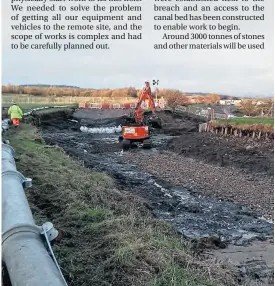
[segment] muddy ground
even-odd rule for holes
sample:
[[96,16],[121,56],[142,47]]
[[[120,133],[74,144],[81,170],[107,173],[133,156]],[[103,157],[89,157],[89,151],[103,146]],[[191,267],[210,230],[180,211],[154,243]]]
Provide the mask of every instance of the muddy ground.
[[[273,176],[274,172],[274,147],[273,140],[268,141],[264,139],[260,141],[249,138],[236,138],[231,136],[225,137],[210,133],[198,133],[198,124],[206,121],[202,118],[181,114],[174,114],[168,110],[159,114],[162,122],[162,129],[156,130],[157,134],[163,134],[176,137],[166,141],[166,145],[162,146],[163,149],[177,153],[185,157],[196,158],[205,162],[215,164],[222,167],[226,167],[231,166],[239,168],[248,173],[261,173],[266,175]],[[121,117],[130,112],[126,110],[111,110],[107,111],[101,110],[97,110],[91,111],[84,110],[75,112],[74,116],[80,121],[81,125],[85,125],[89,127],[102,126],[111,126],[121,124]]]
[[242,138],[235,138],[231,136],[226,138],[209,133],[194,134],[184,133],[184,134],[168,143],[167,149],[187,157],[197,158],[208,163],[214,163],[222,167],[233,166],[241,169],[250,173],[261,173],[272,176],[274,172],[274,159],[273,154],[274,152],[273,141],[267,141],[263,138],[261,142],[252,139]]
[[[168,112],[159,113],[162,123],[162,129],[153,130],[154,146],[153,150],[145,150],[136,148],[125,154],[117,140],[119,134],[92,134],[79,132],[80,126],[95,127],[107,127],[118,126],[122,121],[121,116],[128,112],[123,110],[101,111],[75,111],[73,117],[65,119],[52,119],[42,123],[43,136],[48,144],[61,146],[65,152],[81,161],[89,168],[106,172],[115,178],[120,189],[130,192],[146,201],[149,208],[156,217],[163,219],[173,224],[182,235],[199,240],[203,247],[218,248],[234,247],[236,253],[242,250],[243,256],[239,260],[239,267],[243,275],[249,274],[263,281],[264,285],[274,285],[267,280],[272,278],[273,256],[270,251],[274,244],[268,242],[273,236],[273,224],[259,217],[273,218],[273,142],[246,141],[239,138],[224,138],[211,134],[202,134],[197,132],[199,123],[204,121],[197,118],[172,114]],[[258,247],[257,241],[267,241],[267,246],[261,251],[269,257],[255,262],[252,250],[246,251],[252,241]],[[228,258],[228,253],[219,251],[216,257],[223,259]]]

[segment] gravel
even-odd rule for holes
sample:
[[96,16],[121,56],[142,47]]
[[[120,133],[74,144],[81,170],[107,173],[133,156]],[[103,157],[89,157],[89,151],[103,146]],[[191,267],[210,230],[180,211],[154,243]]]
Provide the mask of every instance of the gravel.
[[273,211],[274,203],[273,198],[274,190],[273,177],[263,175],[247,174],[233,167],[220,167],[207,164],[195,159],[183,157],[171,152],[163,152],[156,154],[144,154],[139,152],[137,153],[125,153],[123,157],[127,161],[131,160],[132,163],[137,165],[144,170],[159,177],[179,186],[187,187],[196,192],[204,196],[213,197],[223,200],[229,201],[249,207],[259,215],[267,219],[273,219]]

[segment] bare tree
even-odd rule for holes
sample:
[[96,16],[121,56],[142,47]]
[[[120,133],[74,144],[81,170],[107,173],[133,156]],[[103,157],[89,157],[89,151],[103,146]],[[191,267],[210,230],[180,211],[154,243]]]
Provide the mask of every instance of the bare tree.
[[246,100],[242,100],[240,104],[240,108],[241,112],[245,115],[252,116],[252,115],[256,115],[257,111],[256,106],[256,102],[255,104],[252,100],[248,99]]
[[219,95],[215,94],[208,94],[207,97],[208,97],[210,102],[214,104],[218,104],[219,103],[221,98],[220,97]]

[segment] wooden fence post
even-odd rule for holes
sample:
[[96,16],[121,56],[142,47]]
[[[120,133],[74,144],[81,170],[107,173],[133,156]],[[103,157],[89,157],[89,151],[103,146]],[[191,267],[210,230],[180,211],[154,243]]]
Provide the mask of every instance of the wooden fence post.
[[261,130],[258,135],[258,139],[262,138],[261,137]]
[[225,135],[229,134],[228,133],[228,128],[226,126],[224,134]]

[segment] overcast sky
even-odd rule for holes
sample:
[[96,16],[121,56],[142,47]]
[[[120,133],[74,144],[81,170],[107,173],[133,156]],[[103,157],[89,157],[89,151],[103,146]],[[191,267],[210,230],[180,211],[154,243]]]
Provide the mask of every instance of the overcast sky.
[[[177,51],[173,50],[164,50],[158,51],[153,49],[153,43],[163,43],[161,36],[163,32],[157,33],[153,31],[153,15],[165,15],[165,12],[153,12],[153,1],[147,1],[142,4],[143,10],[143,41],[111,41],[111,50],[73,50],[64,52],[35,50],[10,50],[10,36],[12,32],[10,26],[12,22],[10,18],[18,13],[11,10],[10,1],[2,1],[2,49],[3,53],[2,80],[3,84],[51,84],[55,85],[62,84],[91,88],[116,88],[130,86],[141,88],[145,80],[159,79],[159,88],[173,88],[188,92],[213,92],[232,95],[272,95],[274,91],[274,47],[273,43],[274,27],[273,21],[274,15],[274,1],[264,1],[265,7],[265,21],[250,22],[238,21],[233,22],[239,25],[243,33],[265,34],[265,50],[254,51],[250,50],[217,50],[213,51],[205,50],[196,51],[184,50]],[[227,12],[227,15],[242,14],[237,12]],[[74,21],[75,24],[84,24],[84,21]],[[238,5],[234,1],[226,5]],[[83,12],[74,12],[74,14],[83,15]],[[85,41],[76,41],[73,43],[85,43]],[[85,12],[92,15],[96,12]],[[192,12],[195,16],[199,12]],[[223,24],[230,24],[230,22],[223,22]],[[115,23],[109,22],[110,26]],[[160,25],[166,22],[159,22]],[[217,12],[207,12],[212,14]],[[250,15],[254,13],[246,12]],[[63,43],[67,43],[66,39]],[[29,21],[35,23],[39,22]]]

